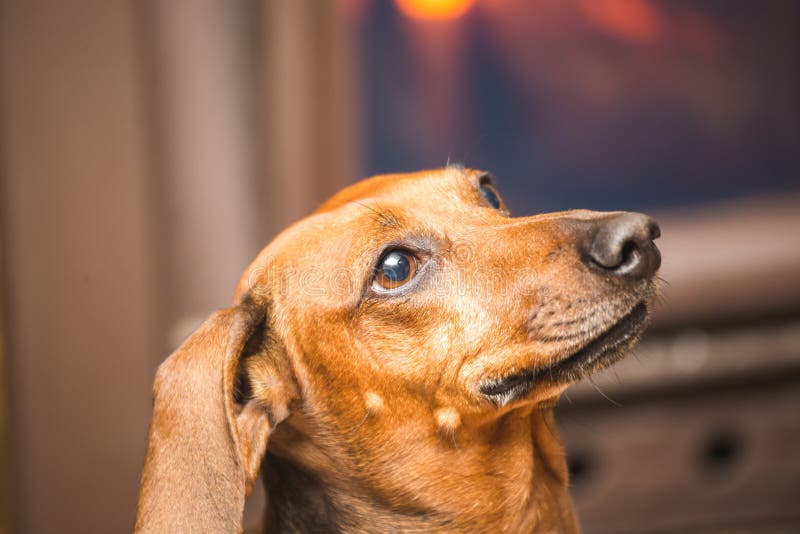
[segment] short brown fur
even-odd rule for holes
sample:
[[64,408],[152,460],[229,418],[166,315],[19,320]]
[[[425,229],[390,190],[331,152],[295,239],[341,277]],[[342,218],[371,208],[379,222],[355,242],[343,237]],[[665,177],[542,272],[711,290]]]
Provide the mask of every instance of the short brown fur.
[[[614,214],[575,211],[519,218],[488,205],[480,193],[481,172],[453,167],[414,174],[379,176],[344,189],[309,217],[290,227],[267,246],[241,277],[231,308],[216,313],[159,367],[154,388],[154,407],[136,522],[138,532],[240,532],[244,500],[261,471],[269,495],[264,531],[305,532],[535,532],[578,532],[568,488],[565,456],[553,422],[552,405],[568,384],[601,366],[598,362],[558,376],[542,371],[569,357],[615,323],[639,303],[649,305],[656,290],[652,276],[624,284],[587,269],[574,246],[585,226]],[[419,260],[417,277],[393,295],[374,289],[373,273],[380,254],[392,246],[412,250]],[[486,381],[529,371],[533,378],[524,391],[509,398],[493,398],[480,391]],[[618,352],[622,353],[636,341],[633,335]]]

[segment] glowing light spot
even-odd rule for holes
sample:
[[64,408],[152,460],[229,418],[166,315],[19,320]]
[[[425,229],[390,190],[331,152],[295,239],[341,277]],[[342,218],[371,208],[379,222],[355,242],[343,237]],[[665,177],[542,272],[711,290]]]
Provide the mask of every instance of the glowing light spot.
[[455,19],[465,14],[471,9],[476,0],[396,0],[396,3],[402,13],[409,17],[424,20],[438,20]]
[[664,32],[664,22],[660,10],[655,4],[642,0],[584,0],[581,4],[584,14],[589,22],[600,30],[624,39],[636,41],[653,42],[661,38]]

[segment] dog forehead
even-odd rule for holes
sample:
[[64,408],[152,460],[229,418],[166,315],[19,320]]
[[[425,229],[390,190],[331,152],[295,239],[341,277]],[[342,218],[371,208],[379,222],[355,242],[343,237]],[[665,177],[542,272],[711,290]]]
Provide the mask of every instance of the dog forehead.
[[459,186],[464,187],[483,173],[479,171],[458,166],[451,166],[445,168],[421,171],[413,173],[389,174],[376,176],[356,183],[340,191],[324,203],[315,213],[323,213],[335,210],[346,204],[356,202],[367,202],[374,199],[390,198],[394,201],[400,203],[408,201],[418,205],[429,201],[433,207],[441,202],[434,193],[438,190],[444,192],[458,190]]
[[381,175],[361,181],[338,192],[313,213],[282,231],[258,256],[244,272],[237,287],[235,301],[249,291],[267,288],[288,267],[304,272],[309,269],[330,269],[344,266],[356,272],[366,269],[367,265],[360,265],[368,255],[367,251],[381,241],[390,240],[393,234],[398,236],[411,231],[438,226],[438,218],[447,216],[442,210],[443,198],[467,198],[467,191],[475,187],[482,172],[453,166],[445,168],[406,174]]

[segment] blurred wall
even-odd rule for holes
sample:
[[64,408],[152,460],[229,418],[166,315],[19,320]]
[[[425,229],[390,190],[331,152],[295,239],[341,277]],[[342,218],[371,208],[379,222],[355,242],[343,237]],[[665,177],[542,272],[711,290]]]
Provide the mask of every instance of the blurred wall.
[[262,3],[253,1],[219,2],[3,0],[0,4],[0,174],[2,181],[3,294],[7,336],[4,355],[11,475],[11,530],[15,532],[123,532],[132,526],[151,403],[150,388],[156,365],[213,309],[226,306],[241,271],[275,232],[310,210],[355,173],[355,128],[349,123],[348,47],[332,9],[309,0]]
[[132,5],[97,1],[77,5],[55,2],[5,2],[2,7],[2,53],[3,225],[6,267],[4,284],[8,325],[7,380],[10,395],[8,435],[11,449],[13,530],[23,532],[81,532],[120,531],[130,526],[136,493],[137,459],[142,456],[149,402],[148,382],[160,348],[155,260],[157,253],[151,191],[141,60]]

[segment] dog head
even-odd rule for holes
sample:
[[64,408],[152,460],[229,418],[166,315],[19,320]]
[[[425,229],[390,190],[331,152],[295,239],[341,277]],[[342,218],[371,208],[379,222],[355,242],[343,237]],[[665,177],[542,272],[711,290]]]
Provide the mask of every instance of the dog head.
[[[461,414],[498,414],[498,408],[540,401],[554,396],[577,379],[617,360],[635,341],[643,328],[655,289],[654,276],[661,260],[653,242],[659,229],[651,220],[639,214],[574,211],[520,218],[511,217],[488,174],[456,168],[438,171],[376,177],[341,191],[311,216],[285,231],[258,258],[243,277],[236,294],[262,302],[270,311],[273,329],[292,364],[307,402],[349,391],[364,398],[390,398],[405,392],[433,407],[449,407]],[[250,379],[257,390],[259,377],[251,373]]]
[[[431,441],[489,423],[512,411],[553,400],[571,383],[617,360],[635,343],[643,328],[656,290],[655,275],[661,260],[653,241],[660,231],[654,222],[640,214],[573,211],[517,218],[511,216],[487,173],[452,167],[442,170],[372,178],[341,191],[310,216],[282,232],[247,269],[238,286],[233,307],[192,338],[162,366],[156,385],[156,410],[165,387],[182,388],[179,378],[190,369],[196,377],[199,360],[209,362],[209,391],[187,393],[207,397],[191,405],[191,413],[170,413],[170,425],[189,417],[228,421],[230,466],[248,486],[254,480],[272,428],[291,415],[292,436],[325,436],[328,445],[316,443],[313,450],[350,443],[378,465],[401,433],[406,440]],[[298,452],[286,437],[269,441],[282,454],[322,466],[330,455]],[[154,412],[150,449],[159,420]]]

